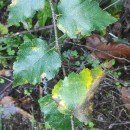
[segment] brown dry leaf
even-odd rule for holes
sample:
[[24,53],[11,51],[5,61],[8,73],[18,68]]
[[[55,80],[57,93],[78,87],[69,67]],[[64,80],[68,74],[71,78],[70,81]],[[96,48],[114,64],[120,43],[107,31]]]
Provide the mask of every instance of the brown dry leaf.
[[2,98],[2,100],[0,100],[0,104],[4,106],[9,105],[15,104],[16,102],[16,101],[13,97],[9,96],[5,96],[7,97]]
[[[0,84],[0,100],[4,97],[8,95],[10,94],[8,93],[10,93],[12,89],[11,84],[12,86],[12,82],[5,79],[4,78],[5,82],[6,83]],[[3,79],[2,77],[1,79]]]
[[12,71],[7,69],[3,69],[1,70],[0,71],[0,76],[4,76],[9,77],[12,75],[11,72]]
[[126,88],[127,87],[122,87],[121,92],[121,97],[123,102],[125,106],[128,110],[129,114],[130,112],[130,89]]
[[107,61],[102,64],[102,67],[108,69],[112,68],[113,64],[113,60],[109,60],[111,61]]
[[101,41],[100,36],[99,36],[95,34],[94,34],[90,36],[86,39],[86,45],[91,48],[88,49],[93,50],[92,48],[94,48],[98,46],[99,44],[100,46]]
[[20,108],[16,105],[17,102],[16,101],[13,97],[9,96],[4,97],[1,101],[0,99],[0,105],[4,111],[1,112],[3,113],[0,113],[3,118],[7,118],[11,116],[12,115],[16,114],[17,113],[21,114],[22,116],[29,119],[29,120],[33,120],[33,116],[31,115],[27,112]]
[[24,110],[18,107],[16,107],[16,109],[17,113],[21,114],[23,117],[29,119],[30,121],[34,120],[34,117],[30,114]]
[[[100,36],[94,35],[90,36],[92,37],[87,38],[86,43],[87,48],[92,51],[92,54],[91,54],[94,58],[105,59],[120,58],[129,58],[130,56],[130,47],[128,45],[120,43],[111,43],[107,44],[102,42],[101,40],[102,39],[98,37]],[[100,44],[99,42],[100,40]]]
[[96,50],[91,54],[94,56],[101,59],[110,59],[115,57],[124,58],[129,58],[130,56],[130,47],[124,44],[110,43],[112,44],[108,43],[110,44],[101,44],[95,48],[98,50]]

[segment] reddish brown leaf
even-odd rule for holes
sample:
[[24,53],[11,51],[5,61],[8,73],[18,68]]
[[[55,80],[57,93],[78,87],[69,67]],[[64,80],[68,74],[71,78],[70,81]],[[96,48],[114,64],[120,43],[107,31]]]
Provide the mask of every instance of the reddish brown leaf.
[[91,54],[93,55],[97,57],[97,58],[106,59],[110,59],[115,57],[124,58],[129,58],[130,56],[130,47],[124,44],[110,43],[112,44],[101,44],[95,48],[97,49]]
[[[92,48],[95,48],[102,43],[101,42],[100,36],[99,36],[95,34],[94,34],[92,35],[86,39],[86,44],[89,49],[92,50],[94,49]],[[89,47],[90,47],[91,48],[89,48]]]
[[[96,58],[103,59],[119,58],[129,58],[130,56],[130,47],[128,45],[119,43],[111,43],[107,44],[102,42],[101,41],[99,37],[100,36],[94,35],[92,36],[88,38],[87,37],[86,44],[87,48],[91,50],[92,52],[92,54],[91,55]],[[100,40],[100,44],[99,42]]]

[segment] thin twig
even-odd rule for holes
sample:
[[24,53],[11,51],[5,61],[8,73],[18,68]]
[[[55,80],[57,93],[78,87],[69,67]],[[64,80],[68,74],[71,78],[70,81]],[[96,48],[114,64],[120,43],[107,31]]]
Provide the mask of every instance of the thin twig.
[[125,59],[127,58],[122,58],[114,56],[108,53],[103,51],[96,48],[95,48],[85,45],[76,44],[76,45],[81,46],[86,48],[90,48],[94,50],[92,51],[98,51],[107,55],[114,58],[115,59],[122,60],[126,61],[130,63],[130,60]]
[[[61,58],[61,53],[58,41],[58,37],[56,23],[55,16],[55,12],[53,6],[52,0],[49,0],[50,5],[52,13],[53,23],[54,27],[55,39],[56,47]],[[65,77],[66,75],[65,69],[63,63],[62,66],[62,70]]]
[[118,0],[116,1],[105,8],[102,10],[105,10],[109,8],[120,1],[121,0]]
[[53,28],[53,25],[48,25],[48,26],[37,28],[31,29],[33,30],[28,30],[19,32],[12,34],[4,35],[0,37],[1,38],[13,37],[21,35],[28,33],[36,32],[48,29]]
[[122,58],[114,56],[108,53],[103,51],[96,48],[91,47],[86,45],[87,48],[91,48],[94,49],[95,52],[95,50],[105,54],[109,56],[114,58],[115,59],[122,60],[126,61],[130,63],[130,60],[125,59],[127,58]]
[[111,124],[109,127],[110,130],[113,126],[120,125],[125,125],[130,124],[130,122],[126,121],[127,122],[115,123]]
[[3,76],[0,76],[0,78],[2,78],[12,83],[13,81],[10,79]]
[[118,37],[111,33],[108,34],[114,38],[118,39]]
[[72,114],[71,117],[71,130],[74,130],[74,122]]

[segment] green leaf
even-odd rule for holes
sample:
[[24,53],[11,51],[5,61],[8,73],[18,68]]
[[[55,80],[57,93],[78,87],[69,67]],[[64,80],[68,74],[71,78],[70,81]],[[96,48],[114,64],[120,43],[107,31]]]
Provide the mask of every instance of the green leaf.
[[[51,96],[46,96],[42,98],[39,101],[40,106],[41,110],[44,114],[45,122],[46,124],[50,124],[48,125],[55,130],[71,130],[71,120],[70,115],[65,115],[59,112],[57,108],[57,106],[55,102],[55,101],[52,100]],[[75,118],[74,123],[75,126],[79,125],[79,123]]]
[[5,51],[7,51],[8,55],[10,55],[10,56],[15,54],[15,51],[10,48],[9,48]]
[[8,33],[8,29],[7,26],[4,25],[0,23],[0,34],[7,34]]
[[37,11],[43,7],[45,3],[45,0],[12,0],[12,2],[9,7],[9,12],[10,10],[9,14],[8,21],[9,26],[17,24],[20,22],[21,22],[28,18],[32,17],[35,13]]
[[[94,94],[95,90],[99,84],[99,82],[103,76],[104,74],[101,68],[99,67],[98,67],[91,70],[87,69],[87,68],[83,70],[78,74],[74,73],[68,74],[70,75],[63,80],[60,80],[54,87],[54,88],[52,92],[52,96],[54,100],[58,103],[58,107],[61,112],[67,114],[67,113],[69,114],[73,113],[79,120],[85,122],[88,120],[86,116],[89,112],[89,106],[87,109],[86,107],[89,102],[89,101]],[[85,107],[84,105],[85,103]]]
[[61,67],[61,62],[60,57],[58,53],[54,51],[54,48],[49,48],[49,47],[46,42],[40,39],[41,38],[35,38],[37,39],[29,40],[25,41],[24,44],[23,44],[20,46],[18,55],[17,60],[14,64],[13,68],[14,70],[14,86],[23,84],[28,83],[34,84],[42,82],[41,81],[41,76],[44,75],[49,80],[53,78],[58,71],[59,67]]
[[59,11],[60,15],[58,19],[58,28],[65,33],[71,38],[76,38],[76,35],[81,33],[81,35],[86,36],[90,35],[92,31],[96,31],[95,30],[99,31],[105,29],[105,27],[114,22],[117,20],[108,13],[102,10],[101,9],[96,1],[92,0],[61,0],[58,6]]
[[[120,16],[120,13],[119,13],[123,9],[124,0],[121,0],[117,2],[117,0],[112,0],[110,1],[110,6],[112,4],[114,5],[109,8],[108,8],[108,10],[113,16],[119,17]],[[115,4],[113,4],[114,2]],[[117,15],[117,16],[116,15]],[[119,15],[119,16],[118,16]]]
[[46,1],[43,8],[42,9],[38,14],[38,21],[40,26],[44,26],[46,22],[47,18],[51,17],[50,18],[52,17],[52,15],[49,2],[47,1]]

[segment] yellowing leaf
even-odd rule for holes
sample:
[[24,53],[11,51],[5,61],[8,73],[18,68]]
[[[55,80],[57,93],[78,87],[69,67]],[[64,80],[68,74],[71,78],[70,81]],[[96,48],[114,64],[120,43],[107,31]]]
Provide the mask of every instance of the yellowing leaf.
[[[66,114],[71,114],[73,113],[75,117],[76,117],[81,121],[86,122],[87,120],[87,119],[86,115],[90,114],[92,112],[92,108],[93,104],[90,101],[90,100],[93,96],[95,91],[99,84],[101,80],[104,75],[104,73],[100,67],[98,67],[91,70],[90,70],[87,68],[83,70],[78,74],[74,73],[71,73],[67,78],[66,76],[64,80],[60,80],[54,87],[53,91],[52,92],[52,97],[56,102],[58,104],[58,108],[61,113]],[[87,107],[85,106],[88,105],[92,107]]]

